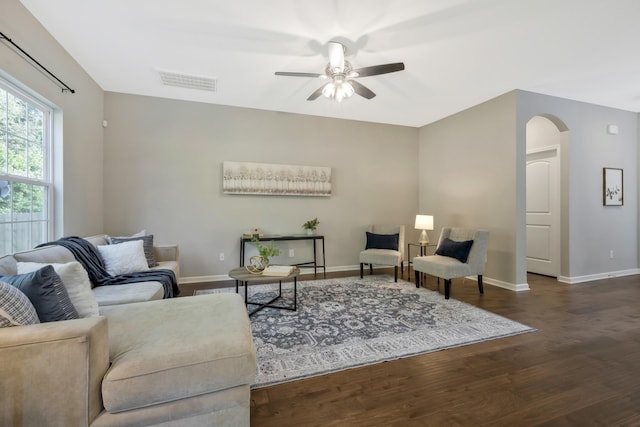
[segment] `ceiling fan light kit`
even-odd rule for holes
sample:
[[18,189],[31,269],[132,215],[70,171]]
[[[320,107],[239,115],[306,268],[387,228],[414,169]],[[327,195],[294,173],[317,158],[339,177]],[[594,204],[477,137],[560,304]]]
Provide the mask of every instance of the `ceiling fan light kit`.
[[322,88],[322,95],[327,98],[335,100],[339,102],[343,99],[351,97],[355,92],[353,86],[347,81],[334,81],[335,82],[330,82]]
[[344,99],[351,97],[353,94],[357,94],[367,99],[371,99],[377,95],[365,86],[358,82],[352,79],[401,71],[405,69],[404,63],[397,63],[385,64],[354,69],[349,61],[346,61],[344,57],[345,51],[345,46],[338,42],[332,41],[328,43],[328,50],[329,62],[325,68],[324,74],[303,72],[276,72],[275,75],[283,76],[304,77],[317,77],[331,80],[311,94],[307,99],[309,101],[315,100],[321,95],[329,99],[340,102]]

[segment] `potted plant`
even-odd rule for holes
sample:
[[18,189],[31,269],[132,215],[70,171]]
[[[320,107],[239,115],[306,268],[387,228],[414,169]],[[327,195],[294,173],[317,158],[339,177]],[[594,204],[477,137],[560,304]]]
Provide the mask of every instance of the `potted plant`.
[[302,225],[303,229],[307,230],[307,234],[312,235],[310,234],[314,234],[320,222],[317,218],[315,218],[307,221]]
[[250,273],[261,274],[264,269],[269,265],[269,257],[274,256],[280,255],[280,251],[272,240],[268,244],[264,245],[254,236],[251,241],[257,249],[259,254],[258,256],[253,256],[249,258],[249,264],[245,267]]

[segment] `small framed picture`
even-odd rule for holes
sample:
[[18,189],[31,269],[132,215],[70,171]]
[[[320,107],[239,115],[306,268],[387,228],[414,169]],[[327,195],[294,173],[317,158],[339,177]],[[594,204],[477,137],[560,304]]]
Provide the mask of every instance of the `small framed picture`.
[[603,168],[603,206],[623,206],[623,170],[618,168]]

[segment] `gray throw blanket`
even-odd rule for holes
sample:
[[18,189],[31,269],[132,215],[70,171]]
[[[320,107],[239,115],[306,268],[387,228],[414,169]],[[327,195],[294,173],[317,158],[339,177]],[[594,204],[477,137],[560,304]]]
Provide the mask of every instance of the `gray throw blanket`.
[[176,278],[174,272],[168,269],[159,269],[119,275],[110,275],[107,271],[103,260],[98,250],[88,241],[79,237],[65,237],[55,241],[42,244],[37,247],[53,245],[60,245],[70,250],[76,259],[86,270],[92,283],[96,286],[117,285],[140,282],[151,281],[157,281],[163,284],[164,290],[164,298],[171,298],[179,295],[179,290]]

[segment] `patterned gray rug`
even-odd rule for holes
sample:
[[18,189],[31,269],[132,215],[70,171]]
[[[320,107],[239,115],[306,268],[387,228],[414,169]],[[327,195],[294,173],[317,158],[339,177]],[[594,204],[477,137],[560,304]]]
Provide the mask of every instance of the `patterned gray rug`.
[[[252,331],[258,354],[258,374],[252,389],[351,368],[533,331],[535,329],[453,299],[445,300],[442,294],[425,289],[416,289],[414,284],[400,280],[394,284],[392,276],[374,275],[361,279],[357,277],[298,282],[298,311],[290,311],[267,308],[251,316]],[[249,287],[249,300],[267,301],[277,294],[277,285],[253,285]],[[292,304],[293,283],[284,283],[283,297],[277,304]],[[223,292],[235,292],[235,287],[197,291],[196,294]]]

